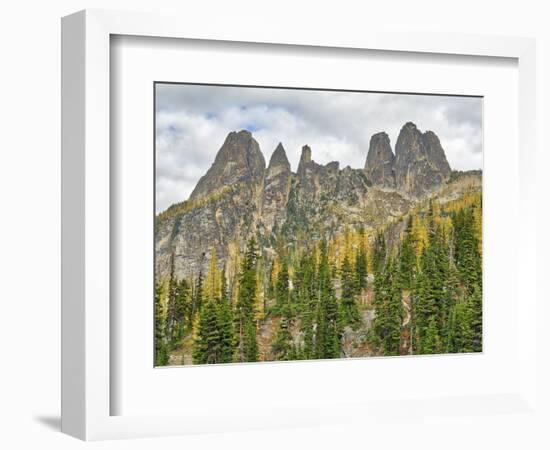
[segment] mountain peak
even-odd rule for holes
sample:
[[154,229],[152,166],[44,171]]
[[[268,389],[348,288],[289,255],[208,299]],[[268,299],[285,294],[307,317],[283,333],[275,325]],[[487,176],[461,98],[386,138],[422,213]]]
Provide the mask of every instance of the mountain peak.
[[313,161],[312,160],[312,153],[311,148],[307,145],[303,145],[300,159],[297,172],[300,176],[305,174],[306,170],[306,167],[310,165]]
[[395,188],[395,182],[394,165],[395,157],[391,148],[389,136],[384,132],[375,133],[371,138],[365,166],[365,171],[368,179],[374,184],[392,188]]
[[192,193],[189,199],[196,199],[205,197],[222,188],[238,182],[250,180],[256,181],[262,178],[265,170],[265,160],[261,151],[258,143],[253,137],[251,132],[247,130],[229,132],[223,144],[218,152],[212,165],[205,175],[200,179]]
[[300,163],[308,163],[312,161],[312,153],[311,149],[308,145],[304,145],[302,148],[301,158],[300,159]]
[[436,134],[430,131],[423,133],[411,122],[407,122],[400,131],[395,148],[395,162],[394,166],[397,189],[404,191],[415,196],[419,196],[432,191],[449,178],[451,170],[440,142]]
[[279,143],[274,151],[271,156],[268,168],[268,170],[273,167],[280,166],[286,166],[290,171],[290,164],[287,157],[286,152],[282,144],[283,143]]

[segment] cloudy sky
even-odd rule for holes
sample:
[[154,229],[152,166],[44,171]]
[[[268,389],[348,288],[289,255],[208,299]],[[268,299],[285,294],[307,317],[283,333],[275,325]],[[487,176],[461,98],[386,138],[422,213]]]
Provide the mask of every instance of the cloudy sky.
[[228,133],[235,130],[248,129],[259,143],[267,164],[272,153],[279,142],[283,143],[293,170],[297,168],[302,146],[308,144],[312,149],[312,158],[322,164],[335,160],[339,161],[342,168],[348,165],[355,168],[364,167],[371,135],[380,131],[387,131],[393,149],[401,127],[408,121],[414,122],[421,131],[432,130],[438,135],[452,168],[457,170],[478,169],[482,167],[482,99],[478,98],[374,93],[337,92],[167,84],[156,84],[156,212],[164,211],[170,205],[187,199],[199,179],[209,168]]

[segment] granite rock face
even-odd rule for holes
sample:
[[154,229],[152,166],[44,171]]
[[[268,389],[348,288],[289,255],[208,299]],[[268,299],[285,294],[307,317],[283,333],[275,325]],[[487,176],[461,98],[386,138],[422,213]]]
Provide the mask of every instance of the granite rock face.
[[394,169],[395,157],[391,148],[389,136],[384,132],[374,134],[371,138],[365,166],[365,171],[368,178],[375,185],[384,187],[393,188],[396,186]]
[[395,148],[395,176],[397,189],[414,196],[419,197],[434,191],[450,178],[451,170],[438,137],[431,130],[421,134],[414,123],[408,122],[401,129]]
[[188,200],[172,206],[157,216],[155,223],[155,242],[156,274],[162,277],[169,276],[172,257],[176,276],[195,279],[206,270],[214,247],[221,265],[225,266],[229,278],[238,271],[238,257],[244,250],[248,239],[254,235],[267,255],[274,250],[279,235],[289,244],[303,244],[341,232],[347,227],[359,226],[374,229],[406,214],[421,198],[445,184],[450,177],[451,171],[440,142],[433,132],[421,133],[413,123],[407,123],[400,132],[394,156],[387,133],[378,133],[372,137],[364,169],[343,168],[335,161],[322,165],[314,161],[311,147],[304,145],[296,173],[292,172],[284,147],[280,143],[273,153],[267,168],[260,147],[249,131],[230,132],[209,170],[200,180]]
[[317,239],[334,233],[348,224],[361,223],[363,210],[369,188],[369,182],[363,170],[347,167],[341,170],[337,161],[330,162],[325,165],[319,164],[312,159],[312,152],[310,146],[303,146],[302,152],[297,172],[292,185],[287,206],[287,219],[282,229],[288,240],[293,241],[312,238]]
[[214,162],[208,171],[199,181],[192,193],[189,199],[194,200],[206,197],[216,191],[239,182],[248,182],[246,181],[258,182],[263,178],[265,169],[265,160],[259,146],[258,142],[254,139],[249,131],[243,130],[242,131],[229,133],[224,143],[218,152]]
[[292,181],[292,176],[291,167],[284,149],[283,145],[279,143],[272,155],[265,175],[264,186],[262,223],[270,232],[276,224],[279,228],[283,224],[286,219],[286,209]]

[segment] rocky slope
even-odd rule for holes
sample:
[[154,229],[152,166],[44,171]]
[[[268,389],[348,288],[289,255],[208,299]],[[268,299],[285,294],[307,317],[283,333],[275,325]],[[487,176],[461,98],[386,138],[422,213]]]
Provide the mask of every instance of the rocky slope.
[[219,261],[225,265],[229,276],[237,270],[237,254],[244,249],[245,242],[252,235],[257,237],[266,253],[273,251],[278,236],[282,235],[287,243],[305,242],[333,235],[347,226],[361,226],[374,229],[406,213],[426,196],[438,191],[448,184],[451,174],[451,170],[438,137],[432,131],[421,133],[414,124],[409,122],[403,126],[396,143],[394,155],[387,133],[376,133],[371,139],[364,169],[341,168],[337,161],[322,165],[314,161],[311,147],[304,145],[296,174],[292,171],[284,147],[280,143],[273,153],[267,167],[258,143],[248,131],[230,132],[209,169],[200,180],[187,201],[172,206],[157,216],[155,226],[156,273],[161,277],[168,276],[172,257],[176,276],[196,278],[207,266],[212,247],[216,249]]

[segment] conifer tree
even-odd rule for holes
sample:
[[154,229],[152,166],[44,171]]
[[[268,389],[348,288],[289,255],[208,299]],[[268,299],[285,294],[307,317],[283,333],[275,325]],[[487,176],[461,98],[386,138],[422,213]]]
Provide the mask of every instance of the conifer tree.
[[301,256],[293,277],[293,291],[295,300],[291,303],[298,313],[300,329],[303,335],[303,346],[297,350],[297,357],[305,359],[315,358],[314,333],[315,312],[318,301],[318,294],[316,276],[316,262],[313,254],[306,251]]
[[375,273],[374,288],[375,286],[375,297],[374,301],[376,313],[373,324],[373,329],[376,336],[375,342],[382,346],[384,355],[398,355],[400,350],[401,334],[401,329],[403,318],[402,293],[398,280],[396,264],[392,257],[387,257],[385,265],[383,269]]
[[384,234],[383,232],[378,232],[375,237],[372,255],[372,265],[374,273],[382,271],[385,262],[386,252],[386,244]]
[[221,272],[220,293],[220,297],[221,301],[230,304],[231,302],[229,295],[227,282],[227,278],[225,266],[224,266]]
[[287,302],[283,308],[280,324],[272,345],[272,350],[275,360],[279,360],[284,361],[294,359],[294,348],[291,330],[292,320],[290,316],[290,306]]
[[258,350],[256,338],[256,324],[254,318],[254,306],[256,302],[257,284],[257,276],[256,272],[257,258],[257,248],[255,239],[251,238],[247,244],[247,249],[242,262],[239,277],[239,291],[236,306],[236,313],[238,344],[239,353],[238,357],[240,361],[256,361],[258,357]]
[[208,270],[207,275],[204,281],[203,290],[204,298],[219,299],[221,296],[221,279],[219,270],[217,266],[218,262],[216,249],[213,247],[210,253],[210,258]]
[[440,340],[437,323],[437,319],[434,317],[432,317],[426,330],[426,333],[422,341],[421,354],[435,354],[441,352],[441,347]]
[[358,308],[355,295],[357,291],[356,284],[356,277],[354,276],[353,269],[346,254],[343,261],[341,271],[341,292],[342,290],[340,306],[341,311],[340,316],[342,328],[348,325],[355,329],[360,323],[361,317]]
[[280,270],[277,277],[276,290],[276,301],[277,311],[282,317],[275,337],[272,346],[272,351],[276,360],[288,360],[293,359],[294,354],[293,349],[293,342],[290,328],[292,323],[292,308],[290,298],[288,264],[285,257],[282,262]]
[[482,318],[483,314],[482,309],[482,295],[481,288],[477,285],[475,285],[472,293],[469,298],[471,312],[470,327],[472,330],[472,352],[482,352],[482,341],[483,329]]
[[403,290],[411,290],[413,286],[416,267],[415,242],[412,230],[412,216],[409,216],[399,252],[399,282]]
[[164,316],[162,304],[163,287],[161,283],[157,282],[155,288],[155,366],[164,366],[168,364],[168,354],[165,337],[165,329]]
[[190,318],[193,323],[195,321],[195,317],[199,312],[202,306],[203,300],[203,278],[202,271],[200,271],[196,282],[194,291],[193,295],[193,299]]
[[316,357],[321,359],[336,358],[340,356],[340,331],[338,326],[339,322],[338,305],[334,293],[331,276],[331,268],[328,259],[327,243],[323,240],[320,245],[321,252],[318,277],[318,301],[316,319],[316,334],[315,339],[316,353]]
[[476,233],[476,222],[473,207],[460,209],[452,218],[455,232],[455,244],[454,253],[456,266],[461,279],[469,293],[472,294],[476,286],[480,288],[482,283],[481,268],[481,256],[479,252],[479,245]]
[[185,311],[186,293],[184,287],[186,286],[181,286],[175,276],[174,263],[174,259],[172,255],[171,262],[170,277],[168,285],[166,321],[166,328],[165,333],[167,341],[170,347],[174,347],[177,344],[183,333]]
[[290,304],[289,279],[288,264],[285,257],[282,262],[280,270],[277,277],[276,288],[276,304],[278,313],[282,313],[289,305],[288,311],[286,313],[290,314]]
[[186,327],[190,327],[189,315],[191,306],[190,297],[190,290],[189,283],[184,278],[176,284],[175,303],[174,315],[175,323],[173,330],[172,341],[178,342],[183,337]]
[[222,351],[217,306],[215,300],[208,298],[202,306],[199,317],[197,334],[194,342],[193,353],[193,362],[196,364],[216,364],[222,362]]
[[367,288],[367,264],[367,254],[365,249],[362,245],[357,252],[355,262],[355,286],[357,294],[362,294],[363,290]]

